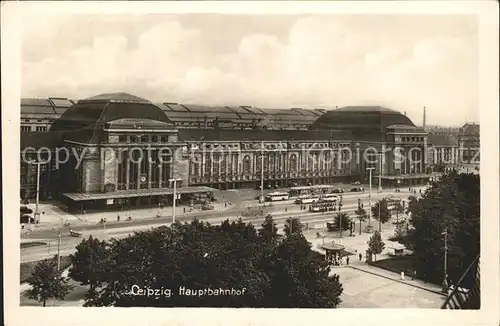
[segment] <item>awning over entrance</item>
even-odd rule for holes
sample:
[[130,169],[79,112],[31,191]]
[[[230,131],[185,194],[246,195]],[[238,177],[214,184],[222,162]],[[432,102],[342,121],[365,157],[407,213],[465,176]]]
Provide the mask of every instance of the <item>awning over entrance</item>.
[[441,174],[434,173],[436,174],[414,174],[408,175],[388,176],[381,176],[381,179],[390,180],[404,180],[413,179],[428,178],[437,177]]
[[[106,193],[63,193],[62,195],[74,201],[102,200],[109,199],[142,197],[164,195],[173,195],[173,188],[159,188],[157,189],[150,189],[128,190],[124,190]],[[197,186],[195,187],[180,187],[176,189],[176,194],[186,194],[203,193],[214,192],[218,190],[213,188],[202,186]]]

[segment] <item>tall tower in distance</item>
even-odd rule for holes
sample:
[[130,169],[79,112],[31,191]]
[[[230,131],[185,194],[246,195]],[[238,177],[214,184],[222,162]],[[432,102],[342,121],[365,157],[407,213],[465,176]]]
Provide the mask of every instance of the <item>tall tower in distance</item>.
[[426,108],[424,105],[423,112],[423,129],[424,133],[426,133],[424,137],[423,160],[422,164],[424,173],[428,174],[427,170],[427,167],[430,162],[428,162],[429,158],[427,138],[426,123]]
[[423,112],[423,128],[425,132],[426,130],[426,108],[424,105]]

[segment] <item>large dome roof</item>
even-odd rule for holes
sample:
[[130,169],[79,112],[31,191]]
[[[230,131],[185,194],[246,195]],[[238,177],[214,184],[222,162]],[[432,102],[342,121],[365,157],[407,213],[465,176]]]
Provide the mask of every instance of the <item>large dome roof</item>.
[[51,131],[64,130],[72,130],[101,127],[106,123],[114,120],[123,119],[145,119],[163,122],[173,126],[173,124],[161,109],[154,105],[150,101],[125,93],[113,93],[111,94],[103,94],[79,101],[74,105],[66,110],[59,119],[55,121],[51,127]]
[[412,121],[406,116],[395,110],[377,106],[348,106],[329,111],[316,120],[310,129],[323,130],[337,129],[366,130],[383,130],[389,126],[394,125],[410,126],[415,127]]
[[397,111],[383,107],[377,106],[348,106],[329,111],[316,120],[310,127],[311,130],[348,130],[352,132],[353,140],[368,141],[384,141],[387,127],[396,125],[403,126],[415,127],[412,121],[406,116]]
[[128,122],[135,124],[152,124],[156,126],[159,122],[163,127],[175,128],[174,124],[170,121],[163,111],[149,101],[126,93],[112,93],[99,95],[79,101],[64,112],[61,117],[54,122],[50,128],[50,132],[58,131],[62,132],[66,131],[65,139],[76,141],[83,143],[97,144],[101,142],[102,136],[102,131],[106,125]]

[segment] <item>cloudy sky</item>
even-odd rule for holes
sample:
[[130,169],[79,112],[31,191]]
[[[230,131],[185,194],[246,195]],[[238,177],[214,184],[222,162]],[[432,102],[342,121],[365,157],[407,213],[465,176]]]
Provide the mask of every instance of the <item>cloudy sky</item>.
[[466,121],[478,121],[478,54],[477,25],[473,17],[456,15],[341,15],[281,16],[191,14],[187,15],[134,15],[106,16],[74,15],[30,17],[23,31],[22,97],[65,97],[79,99],[107,92],[127,92],[155,101],[204,104],[249,105],[272,108],[301,107],[331,108],[347,105],[381,105],[407,112],[417,125],[421,123],[422,107],[427,106],[428,124],[458,125]]

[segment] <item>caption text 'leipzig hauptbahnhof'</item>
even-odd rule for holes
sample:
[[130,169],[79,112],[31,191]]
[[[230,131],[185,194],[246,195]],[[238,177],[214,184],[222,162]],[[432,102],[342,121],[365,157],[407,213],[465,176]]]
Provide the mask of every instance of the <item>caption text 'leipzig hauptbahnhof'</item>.
[[385,188],[427,183],[434,176],[436,167],[457,164],[459,155],[467,163],[477,163],[479,159],[479,124],[469,124],[457,129],[456,137],[426,131],[424,110],[423,125],[418,128],[404,113],[378,106],[352,106],[326,110],[310,110],[298,108],[275,110],[244,106],[205,106],[170,103],[156,103],[125,93],[100,95],[77,101],[59,98],[21,100],[21,199],[27,199],[35,197],[38,176],[41,199],[58,199],[73,209],[152,205],[172,200],[174,182],[179,199],[208,196],[214,189],[260,188],[262,178],[266,189],[302,185],[360,181],[367,184],[370,169],[375,186],[380,181]]

